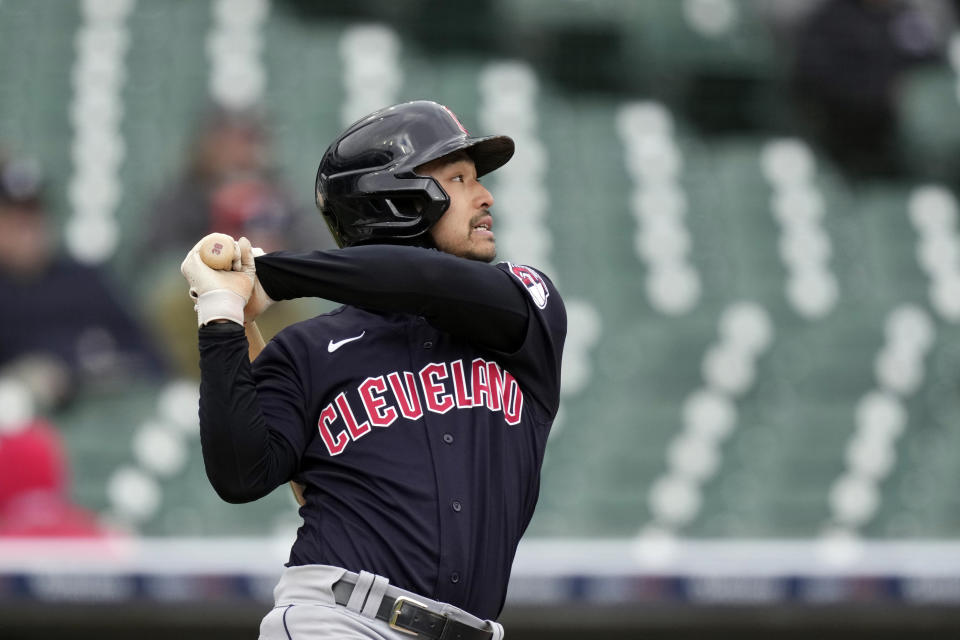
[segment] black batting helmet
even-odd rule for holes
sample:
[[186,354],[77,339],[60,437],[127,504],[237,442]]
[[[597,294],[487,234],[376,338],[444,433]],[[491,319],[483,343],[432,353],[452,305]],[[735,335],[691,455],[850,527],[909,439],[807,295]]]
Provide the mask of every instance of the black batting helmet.
[[374,112],[351,125],[328,148],[321,159],[316,178],[316,202],[340,247],[372,243],[429,244],[427,232],[449,207],[449,196],[433,178],[416,174],[415,168],[456,151],[464,151],[475,163],[478,177],[497,169],[510,159],[514,151],[513,139],[505,136],[471,137],[455,115],[447,107],[431,101],[415,101],[396,105]]

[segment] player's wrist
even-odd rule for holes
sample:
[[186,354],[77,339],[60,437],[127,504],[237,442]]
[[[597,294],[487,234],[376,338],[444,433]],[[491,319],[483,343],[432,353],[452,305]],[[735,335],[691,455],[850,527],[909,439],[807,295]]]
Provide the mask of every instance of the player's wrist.
[[218,321],[228,321],[244,325],[244,306],[246,301],[242,295],[229,289],[216,289],[199,295],[195,306],[198,316],[198,326],[203,326]]
[[244,325],[249,324],[254,321],[275,302],[267,295],[259,281],[255,279],[253,289],[244,309]]

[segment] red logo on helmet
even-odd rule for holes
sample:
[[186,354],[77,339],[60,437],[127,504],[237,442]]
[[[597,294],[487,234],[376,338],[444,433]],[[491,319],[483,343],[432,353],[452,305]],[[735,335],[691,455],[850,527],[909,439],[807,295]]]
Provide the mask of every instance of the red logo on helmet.
[[449,108],[444,105],[441,105],[445,111],[449,114],[458,127],[464,134],[469,135],[469,133],[453,112]]

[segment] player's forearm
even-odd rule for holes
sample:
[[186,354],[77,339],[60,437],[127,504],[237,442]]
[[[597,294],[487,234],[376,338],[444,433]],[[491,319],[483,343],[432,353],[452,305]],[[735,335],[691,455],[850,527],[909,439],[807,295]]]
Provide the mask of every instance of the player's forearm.
[[199,334],[201,378],[200,417],[201,444],[207,476],[219,496],[227,502],[238,503],[253,501],[268,494],[291,476],[296,465],[296,454],[283,438],[268,428],[261,411],[248,357],[248,346],[242,327],[234,323],[203,326]]
[[257,274],[267,294],[275,300],[303,297],[318,297],[342,303],[385,311],[412,313],[426,317],[434,326],[482,345],[508,352],[522,343],[529,311],[522,293],[508,280],[509,276],[493,266],[421,248],[383,245],[372,245],[329,251],[300,252],[277,252],[256,258]]

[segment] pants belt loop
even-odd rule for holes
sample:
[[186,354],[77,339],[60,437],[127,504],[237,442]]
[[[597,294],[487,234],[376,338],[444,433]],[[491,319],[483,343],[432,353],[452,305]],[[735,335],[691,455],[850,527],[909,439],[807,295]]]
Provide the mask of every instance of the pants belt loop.
[[356,613],[360,613],[367,598],[368,592],[376,576],[366,571],[361,571],[358,577],[357,582],[346,605],[346,608]]
[[390,581],[386,577],[380,576],[375,576],[373,583],[370,588],[369,593],[361,614],[372,619],[375,619],[380,605]]

